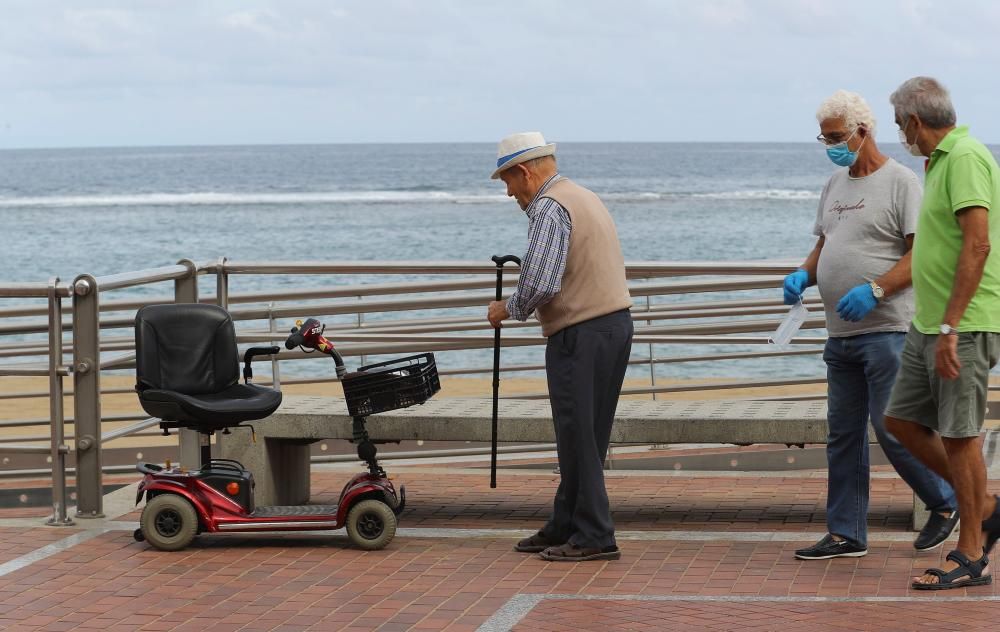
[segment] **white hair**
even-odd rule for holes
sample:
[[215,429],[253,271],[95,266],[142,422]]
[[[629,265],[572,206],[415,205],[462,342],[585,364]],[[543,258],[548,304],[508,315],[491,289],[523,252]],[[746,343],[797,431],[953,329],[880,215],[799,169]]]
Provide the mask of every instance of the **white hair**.
[[875,117],[866,101],[859,94],[841,89],[826,99],[819,108],[816,114],[817,121],[821,123],[829,119],[840,118],[844,120],[845,126],[849,131],[861,126],[865,127],[870,135],[874,135],[876,126]]

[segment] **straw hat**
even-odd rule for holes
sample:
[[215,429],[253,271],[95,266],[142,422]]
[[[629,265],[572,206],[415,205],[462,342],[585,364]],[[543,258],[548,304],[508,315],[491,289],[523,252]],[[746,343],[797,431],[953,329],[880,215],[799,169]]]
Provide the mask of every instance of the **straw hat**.
[[556,147],[554,143],[547,144],[542,134],[538,132],[524,132],[511,135],[500,141],[498,148],[497,167],[490,179],[498,179],[501,172],[515,165],[537,158],[555,154]]

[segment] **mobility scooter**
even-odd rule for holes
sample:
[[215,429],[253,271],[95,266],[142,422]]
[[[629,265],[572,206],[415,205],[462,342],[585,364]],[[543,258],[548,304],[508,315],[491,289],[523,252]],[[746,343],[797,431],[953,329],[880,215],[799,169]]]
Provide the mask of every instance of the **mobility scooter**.
[[377,451],[365,428],[366,415],[422,403],[441,388],[433,355],[423,354],[361,367],[357,372],[348,373],[340,355],[323,335],[325,327],[313,318],[292,329],[285,345],[289,350],[300,346],[332,356],[345,393],[359,458],[367,463],[367,471],[356,475],[344,487],[336,505],[254,506],[254,476],[238,461],[210,457],[210,436],[218,430],[225,434],[242,423],[267,417],[281,405],[281,392],[251,383],[253,358],[278,354],[278,346],[248,348],[244,355],[243,384],[239,383],[239,360],[233,320],[224,309],[208,304],[169,304],[145,306],[138,311],[135,322],[137,393],[145,412],[160,419],[164,435],[172,428],[195,429],[201,436],[200,467],[193,469],[139,462],[136,469],[145,475],[138,488],[136,504],[146,498],[135,540],[146,541],[159,550],[173,551],[185,548],[200,533],[271,532],[346,529],[351,542],[364,550],[382,550],[394,537],[398,516],[405,506],[405,488],[396,489],[376,460]]

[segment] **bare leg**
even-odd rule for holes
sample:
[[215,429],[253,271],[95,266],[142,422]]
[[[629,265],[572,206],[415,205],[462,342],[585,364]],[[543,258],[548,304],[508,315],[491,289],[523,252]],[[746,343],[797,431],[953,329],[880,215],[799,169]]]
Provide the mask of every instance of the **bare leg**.
[[[947,438],[941,439],[949,461],[951,476],[951,482],[958,498],[959,516],[983,516],[986,496],[986,474],[979,437],[957,439]],[[982,535],[981,520],[961,520],[959,540],[956,548],[970,560],[974,561],[982,558],[984,541]],[[938,577],[931,575],[924,575],[914,580],[921,583],[934,583],[938,581]],[[946,572],[953,570],[959,566],[948,559],[940,568]]]
[[[917,458],[954,487],[951,472],[951,460],[943,442],[942,438],[935,432],[919,424],[886,416],[885,418],[886,428]],[[989,494],[984,487],[981,520],[988,518],[994,511],[996,501],[995,497]],[[975,448],[979,450],[978,461],[982,463],[981,443],[978,438],[974,438]]]
[[886,429],[894,435],[907,450],[934,472],[954,486],[951,476],[948,456],[940,436],[931,429],[916,423],[887,416],[884,418]]

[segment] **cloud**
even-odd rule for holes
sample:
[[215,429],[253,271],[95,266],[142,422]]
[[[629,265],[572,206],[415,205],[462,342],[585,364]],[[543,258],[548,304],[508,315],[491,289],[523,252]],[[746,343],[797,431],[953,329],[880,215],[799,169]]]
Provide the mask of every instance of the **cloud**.
[[193,4],[166,0],[79,2],[11,0],[0,27],[0,145],[408,141],[481,141],[524,126],[569,140],[796,140],[814,137],[812,114],[820,101],[841,86],[864,93],[883,123],[889,115],[886,97],[905,77],[935,73],[951,88],[959,110],[979,131],[1000,141],[1000,124],[992,114],[999,87],[991,81],[1000,51],[994,35],[1000,28],[1000,3],[969,0],[887,0],[883,2],[806,0],[706,0],[694,2],[568,0],[491,2],[472,0],[349,2],[345,0],[204,0]]

